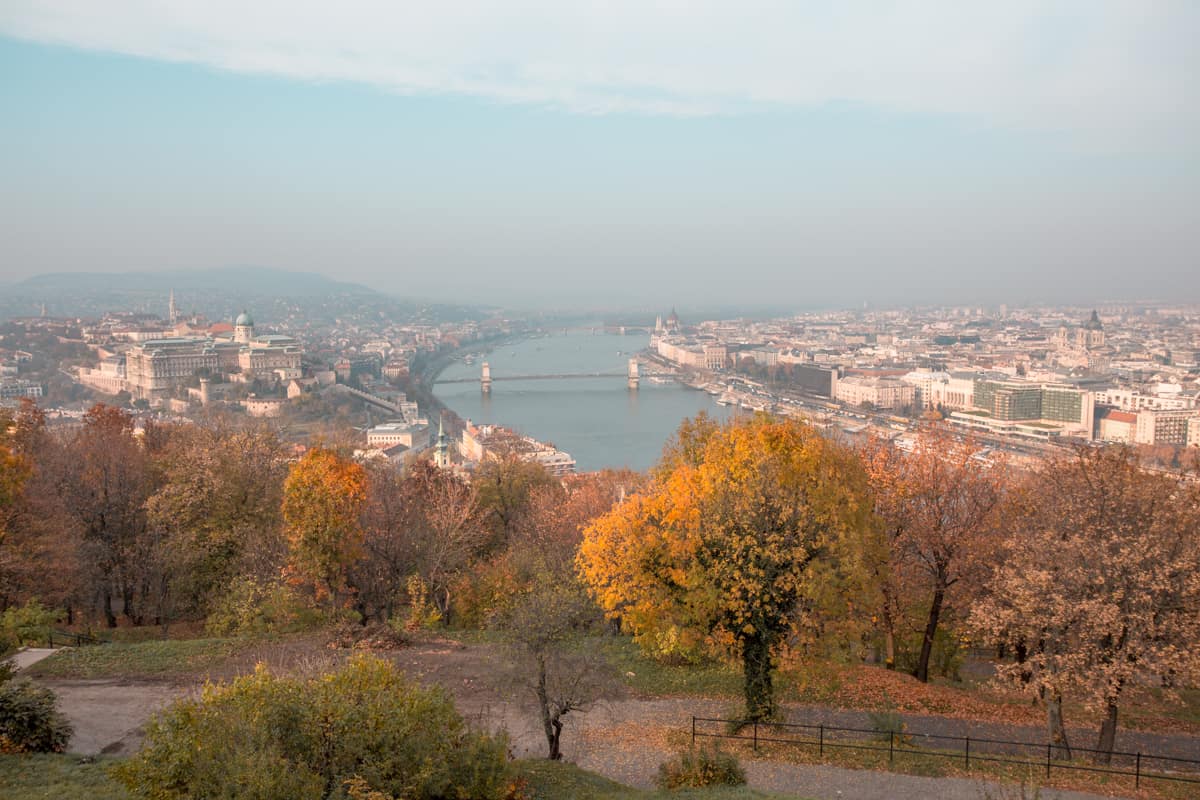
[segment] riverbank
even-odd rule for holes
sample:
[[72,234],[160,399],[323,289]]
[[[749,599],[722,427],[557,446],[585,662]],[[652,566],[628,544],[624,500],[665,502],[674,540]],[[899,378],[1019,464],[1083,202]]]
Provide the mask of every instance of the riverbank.
[[439,354],[422,367],[414,378],[411,374],[405,393],[424,410],[428,418],[442,422],[445,426],[448,435],[456,439],[465,427],[465,420],[433,393],[433,388],[438,377],[458,360],[468,355],[489,353],[498,347],[515,344],[537,335],[537,331],[509,334],[469,343],[465,346]]

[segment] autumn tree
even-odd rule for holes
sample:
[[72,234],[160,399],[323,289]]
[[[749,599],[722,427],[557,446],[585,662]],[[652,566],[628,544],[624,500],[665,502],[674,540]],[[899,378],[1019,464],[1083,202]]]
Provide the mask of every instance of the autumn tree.
[[594,598],[608,615],[620,619],[649,650],[665,635],[726,645],[742,662],[747,717],[761,720],[774,714],[772,663],[782,641],[803,612],[802,602],[813,563],[838,547],[838,541],[865,527],[870,511],[863,472],[854,454],[799,422],[759,417],[718,426],[704,419],[685,424],[668,450],[652,484],[594,522],[585,532],[577,565]]
[[532,587],[521,594],[503,622],[511,637],[511,673],[516,684],[534,700],[547,745],[547,757],[551,760],[561,760],[561,734],[570,716],[589,712],[596,702],[613,694],[619,685],[603,656],[595,651],[595,639],[582,636],[599,622],[600,612],[577,584],[551,580],[535,580]]
[[565,582],[575,580],[574,561],[585,530],[591,522],[609,511],[628,494],[632,493],[644,484],[644,476],[628,470],[605,470],[599,472],[570,476],[560,485],[556,483],[539,487],[531,492],[526,512],[517,525],[509,548],[518,560],[535,563],[538,569]]
[[8,529],[9,520],[25,482],[29,478],[30,468],[28,462],[10,443],[16,424],[12,416],[6,413],[0,413],[0,546]]
[[1062,698],[1073,696],[1104,713],[1096,750],[1112,754],[1122,693],[1137,680],[1169,675],[1166,685],[1200,679],[1200,662],[1194,652],[1200,629],[1200,492],[1174,479],[1141,471],[1133,451],[1120,448],[1080,448],[1075,454],[1045,461],[1032,475],[1003,563],[995,570],[990,591],[974,606],[971,622],[982,641],[1029,651],[1023,661],[998,666],[999,677],[1045,698],[1050,737],[1070,754],[1062,712]]
[[134,420],[127,411],[98,403],[85,413],[82,427],[69,442],[55,479],[57,489],[82,536],[82,560],[93,572],[94,587],[107,625],[114,628],[117,623],[113,595],[120,600],[123,615],[134,625],[143,624],[155,582],[153,571],[157,563],[156,540],[148,531],[145,504],[154,488],[149,460],[134,432]]
[[44,415],[32,401],[22,401],[16,414],[0,419],[0,439],[4,439],[3,450],[7,452],[6,506],[0,514],[0,528],[7,529],[7,536],[0,534],[0,609],[37,598],[53,606],[65,608],[71,622],[81,598],[79,524],[67,508],[63,482],[76,466],[75,458],[59,439],[47,434]]
[[894,639],[905,601],[919,590],[926,593],[920,649],[912,674],[920,680],[928,682],[930,661],[938,629],[948,608],[957,608],[960,600],[954,593],[961,583],[977,577],[989,562],[986,554],[994,541],[1004,506],[1004,467],[976,459],[978,448],[972,440],[954,438],[940,425],[925,426],[911,454],[899,450],[884,442],[870,446],[865,456],[875,510],[884,530],[887,559],[879,575],[883,601],[881,611],[889,659],[894,662]]
[[362,514],[363,530],[363,558],[354,565],[350,578],[358,593],[357,603],[363,616],[390,616],[408,577],[417,576],[429,593],[443,619],[449,615],[453,579],[487,546],[490,536],[474,486],[455,475],[425,462],[412,464],[403,474],[387,466],[369,470],[368,491]]
[[296,575],[312,582],[319,593],[329,597],[331,609],[336,610],[339,606],[348,568],[362,555],[362,530],[359,517],[366,495],[366,474],[361,466],[329,450],[313,448],[290,468],[283,489],[282,514],[288,539],[290,567]]
[[523,460],[515,456],[499,460],[489,460],[482,464],[474,476],[472,483],[477,489],[480,505],[492,533],[491,546],[501,550],[514,534],[528,512],[531,497],[535,491],[554,486],[557,482],[540,464]]
[[240,574],[264,577],[280,568],[283,548],[281,511],[282,487],[288,470],[281,443],[270,429],[196,425],[176,430],[159,446],[156,461],[163,478],[157,492],[146,501],[151,525],[164,537],[174,592],[180,595],[184,607],[205,614],[214,595]]

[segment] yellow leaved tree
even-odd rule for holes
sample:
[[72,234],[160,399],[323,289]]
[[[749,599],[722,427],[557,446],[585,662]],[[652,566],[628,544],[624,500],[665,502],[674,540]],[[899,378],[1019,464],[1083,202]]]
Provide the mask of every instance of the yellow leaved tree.
[[864,471],[853,453],[802,424],[761,416],[720,425],[704,419],[684,423],[647,488],[627,499],[586,529],[578,558],[578,570],[596,600],[610,617],[619,620],[646,649],[653,650],[666,640],[724,645],[742,661],[747,719],[766,719],[775,713],[771,663],[789,631],[802,620],[806,593],[820,560],[844,554],[847,544],[872,528]]
[[362,557],[363,534],[359,517],[366,498],[366,472],[358,463],[341,458],[335,451],[316,448],[309,451],[291,467],[284,483],[282,513],[289,542],[289,565],[297,576],[313,582],[319,594],[328,596],[333,611],[338,609],[348,567]]

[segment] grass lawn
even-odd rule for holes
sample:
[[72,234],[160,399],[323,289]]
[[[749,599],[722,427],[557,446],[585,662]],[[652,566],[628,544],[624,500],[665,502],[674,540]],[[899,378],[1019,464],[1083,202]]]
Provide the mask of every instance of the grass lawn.
[[156,678],[193,674],[217,666],[250,644],[244,640],[222,639],[193,639],[189,640],[158,640],[138,642],[114,642],[102,645],[64,649],[30,667],[26,674],[40,678]]
[[[107,774],[107,769],[119,759],[88,759],[70,755],[42,755],[22,756],[0,755],[0,795],[7,800],[58,800],[62,798],[88,798],[92,800],[129,800],[130,795]],[[786,796],[765,794],[740,787],[734,787],[666,792],[649,791],[631,788],[570,765],[540,760],[523,760],[514,763],[517,773],[526,780],[529,800],[684,800],[789,800]]]
[[106,770],[118,760],[103,758],[92,759],[71,755],[57,755],[39,754],[22,756],[14,755],[0,755],[0,795],[7,800],[60,800],[64,798],[87,798],[91,800],[129,800],[130,796],[123,788],[109,777]]
[[688,695],[712,697],[739,697],[743,689],[743,679],[740,669],[724,663],[710,662],[693,665],[676,665],[664,664],[646,657],[629,636],[605,637],[600,640],[600,649],[613,667],[618,670],[624,683],[635,692],[651,696],[674,695]]

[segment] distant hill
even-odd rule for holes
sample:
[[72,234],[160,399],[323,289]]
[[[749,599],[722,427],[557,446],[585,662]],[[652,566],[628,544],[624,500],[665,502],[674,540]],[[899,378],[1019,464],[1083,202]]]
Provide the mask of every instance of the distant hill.
[[298,306],[315,316],[335,317],[347,309],[377,306],[393,310],[405,304],[359,284],[337,281],[318,274],[255,267],[155,272],[99,273],[54,273],[39,275],[4,287],[0,294],[0,319],[38,315],[44,305],[50,316],[98,317],[111,310],[166,315],[169,294],[173,289],[181,314],[200,313],[212,319],[227,319],[244,309],[253,309],[255,318],[264,321],[286,317]]
[[298,297],[338,294],[376,294],[375,290],[359,284],[334,280],[318,274],[260,267],[231,267],[214,269],[153,272],[100,273],[78,272],[50,273],[32,277],[11,285],[13,291],[29,294],[55,295],[60,293],[105,292],[161,293],[170,291],[217,290],[231,294],[272,295]]

